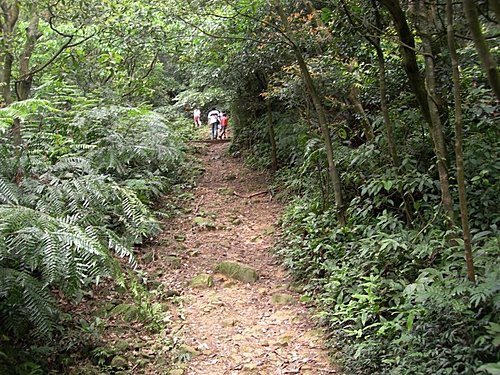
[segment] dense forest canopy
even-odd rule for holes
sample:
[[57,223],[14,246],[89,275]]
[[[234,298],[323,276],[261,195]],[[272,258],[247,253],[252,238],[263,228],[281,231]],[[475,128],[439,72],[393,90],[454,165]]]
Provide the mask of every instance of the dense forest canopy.
[[118,284],[129,287],[137,266],[134,249],[161,229],[153,205],[190,174],[185,141],[190,137],[191,111],[198,106],[205,113],[215,106],[229,113],[233,132],[231,152],[244,156],[251,167],[273,171],[275,196],[288,204],[282,220],[283,233],[277,252],[296,278],[302,281],[331,337],[332,352],[348,374],[499,374],[499,303],[499,120],[500,79],[498,66],[500,9],[498,1],[358,0],[315,1],[259,0],[126,1],[0,0],[0,367],[21,373],[19,363],[29,363],[49,371],[32,353],[19,358],[15,351],[31,339],[44,346],[62,336],[60,299],[75,301],[95,283],[113,278]]

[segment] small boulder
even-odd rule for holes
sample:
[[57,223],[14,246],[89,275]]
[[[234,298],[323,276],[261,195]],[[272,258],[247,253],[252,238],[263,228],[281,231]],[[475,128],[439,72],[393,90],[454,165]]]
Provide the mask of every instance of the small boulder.
[[181,260],[179,257],[173,256],[166,256],[164,259],[165,263],[169,265],[171,268],[175,269],[179,269],[181,266]]
[[235,226],[242,224],[242,220],[238,217],[237,217],[233,219],[232,219],[231,223],[234,225],[237,225]]
[[186,239],[186,235],[181,233],[179,234],[174,235],[174,239],[178,242],[184,242]]
[[256,282],[259,278],[258,274],[255,269],[252,268],[247,265],[238,262],[226,261],[221,263],[216,266],[215,271],[216,272],[223,274],[229,277],[243,282],[252,283]]
[[291,305],[296,304],[296,301],[293,296],[286,294],[277,293],[277,294],[272,295],[271,300],[274,305]]
[[215,230],[216,228],[216,224],[211,220],[200,216],[193,218],[193,223],[195,227],[197,227],[201,229],[211,230]]
[[183,354],[187,354],[192,358],[197,356],[200,354],[195,348],[185,344],[183,344],[179,346],[179,351]]
[[229,196],[233,195],[234,191],[233,189],[225,187],[221,188],[219,188],[218,191],[220,195],[224,195]]
[[125,340],[119,340],[114,344],[114,348],[119,352],[125,352],[129,347],[129,343]]
[[124,357],[120,356],[115,356],[111,361],[110,365],[112,368],[119,369],[124,369],[128,368],[128,362]]
[[189,286],[193,288],[209,288],[213,286],[214,284],[213,277],[212,275],[204,274],[199,274],[191,279],[189,283]]

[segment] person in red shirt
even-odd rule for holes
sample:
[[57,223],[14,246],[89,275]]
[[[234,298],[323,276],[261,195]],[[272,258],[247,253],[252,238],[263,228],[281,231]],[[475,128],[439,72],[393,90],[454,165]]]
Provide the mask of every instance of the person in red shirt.
[[228,121],[228,117],[226,113],[222,113],[222,115],[220,119],[220,128],[221,126],[219,137],[220,139],[225,138],[223,139],[227,138],[226,129],[227,131]]

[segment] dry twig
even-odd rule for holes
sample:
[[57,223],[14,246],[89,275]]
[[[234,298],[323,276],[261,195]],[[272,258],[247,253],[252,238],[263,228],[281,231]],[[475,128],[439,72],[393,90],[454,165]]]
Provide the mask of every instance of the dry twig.
[[204,194],[203,196],[202,194],[196,205],[194,211],[193,209],[193,214],[197,214],[197,213],[199,209],[200,205],[202,202],[204,198]]
[[265,191],[261,191],[248,195],[249,196],[245,196],[234,191],[233,194],[241,198],[245,198],[247,199],[260,195],[268,193],[268,190],[263,190]]

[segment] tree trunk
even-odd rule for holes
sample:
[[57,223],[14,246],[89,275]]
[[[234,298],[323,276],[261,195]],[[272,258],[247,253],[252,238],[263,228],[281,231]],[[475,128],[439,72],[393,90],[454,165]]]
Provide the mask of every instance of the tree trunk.
[[458,59],[454,38],[453,19],[453,9],[452,0],[446,0],[447,37],[452,67],[452,74],[454,91],[455,111],[455,147],[457,174],[457,180],[459,195],[459,202],[465,254],[467,273],[468,278],[471,282],[475,282],[475,275],[472,251],[471,238],[468,215],[467,201],[465,185],[463,149],[463,121],[462,104],[460,92],[460,77]]
[[14,63],[13,49],[14,29],[19,17],[19,10],[18,1],[9,2],[9,1],[2,0],[0,3],[0,9],[2,13],[0,17],[0,26],[1,30],[0,43],[0,62],[2,65],[0,68],[0,91],[5,106],[11,105],[12,101],[11,82],[13,61]]
[[[365,37],[374,47],[376,51],[379,70],[379,91],[381,103],[381,109],[389,151],[393,164],[396,168],[398,176],[402,173],[399,168],[401,164],[400,161],[393,132],[393,125],[389,115],[389,105],[387,99],[386,79],[385,60],[383,50],[381,46],[380,37],[376,36],[377,37]],[[411,203],[402,188],[397,190],[403,199],[403,210],[405,214],[408,225],[411,225],[413,221],[413,217],[411,208]],[[374,12],[375,19],[378,30],[382,30],[383,28],[379,11],[375,2],[375,0],[372,0],[372,5]]]
[[431,119],[431,134],[434,145],[434,149],[437,159],[437,167],[439,176],[442,202],[445,213],[449,221],[450,225],[454,225],[454,216],[453,201],[450,190],[448,173],[446,165],[446,151],[442,124],[437,104],[436,93],[436,84],[434,58],[431,43],[431,31],[428,22],[430,16],[427,10],[427,6],[423,0],[418,1],[417,11],[419,16],[418,28],[422,42],[424,56],[428,106]]
[[[15,82],[17,100],[22,101],[28,99],[30,95],[32,84],[33,76],[30,71],[30,60],[34,50],[37,41],[41,35],[38,30],[39,18],[37,15],[33,15],[28,26],[25,45],[19,62],[19,72],[20,76],[19,80]],[[11,130],[14,147],[15,145],[18,149],[23,143],[21,131],[21,120],[15,118]]]
[[489,7],[492,9],[495,15],[495,19],[497,23],[500,23],[500,2],[497,0],[488,0]]
[[16,94],[19,101],[28,99],[30,95],[33,77],[30,71],[30,61],[37,41],[41,36],[41,35],[38,29],[39,22],[39,18],[37,15],[33,15],[30,21],[28,28],[26,28],[27,34],[25,45],[20,59],[19,66],[20,79],[16,83]]
[[325,113],[321,99],[317,91],[307,66],[301,52],[298,47],[283,9],[280,0],[274,0],[276,9],[285,29],[285,33],[291,44],[301,71],[302,77],[309,93],[317,114],[319,123],[324,140],[328,163],[329,176],[334,190],[335,200],[338,212],[337,217],[339,224],[343,226],[346,224],[346,217],[343,199],[342,187],[339,173],[333,153],[332,141]]
[[373,142],[375,137],[373,129],[368,117],[361,102],[360,97],[359,89],[353,84],[349,93],[349,97],[348,97],[352,104],[355,110],[361,118],[362,124],[363,124],[364,132],[366,138],[369,143]]
[[3,62],[3,66],[2,66],[0,79],[1,93],[5,107],[12,103],[11,83],[13,60],[13,55],[8,51],[8,47],[5,47],[6,49],[3,54],[2,58]]
[[269,134],[271,146],[271,150],[272,172],[276,172],[278,168],[277,151],[276,141],[273,121],[272,110],[271,106],[270,99],[266,97],[265,102],[266,100],[267,118],[268,132]]
[[381,104],[381,110],[383,117],[384,124],[389,150],[394,166],[398,167],[400,166],[400,162],[397,150],[396,143],[394,139],[393,130],[393,125],[389,115],[389,108],[387,100],[386,84],[385,61],[382,49],[379,42],[376,48],[377,59],[379,70],[379,89]]
[[500,100],[500,77],[496,62],[490,51],[484,35],[482,33],[475,1],[473,0],[463,0],[463,7],[464,11],[472,37],[474,44],[487,75],[490,84],[498,100]]
[[391,16],[399,38],[401,43],[400,47],[400,51],[403,62],[403,67],[409,80],[409,83],[415,95],[424,117],[427,123],[432,124],[424,83],[418,67],[415,50],[415,40],[408,24],[404,13],[400,5],[398,0],[378,0],[389,12]]

